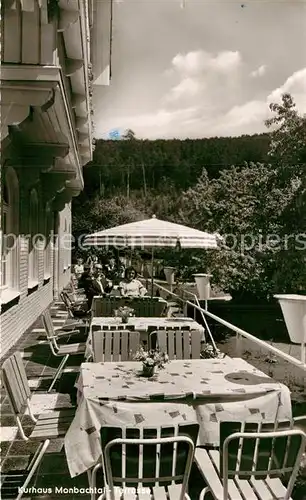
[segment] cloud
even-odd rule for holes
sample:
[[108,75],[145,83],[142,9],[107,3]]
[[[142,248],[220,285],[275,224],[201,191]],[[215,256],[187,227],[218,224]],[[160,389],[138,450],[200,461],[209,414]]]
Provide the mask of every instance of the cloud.
[[263,76],[266,72],[267,67],[266,65],[262,65],[255,70],[250,73],[250,76],[253,78],[257,78]]
[[198,83],[200,82],[195,79],[188,77],[189,78],[184,78],[180,83],[171,89],[170,93],[166,96],[165,101],[169,100],[169,101],[181,99],[183,97],[192,97],[197,95],[200,89],[200,84]]
[[290,93],[293,97],[296,104],[297,109],[302,113],[306,113],[306,68],[302,68],[302,69],[295,72],[286,80],[284,84],[270,93],[267,98],[267,103],[276,102],[280,102],[282,94],[286,93]]
[[[123,129],[131,128],[135,133],[136,137],[141,138],[148,138],[152,139],[164,137],[166,138],[179,137],[186,124],[195,116],[197,109],[193,107],[186,108],[171,110],[161,109],[155,112],[139,114],[132,116],[123,116],[115,121],[120,124]],[[112,124],[110,123],[108,128],[112,129]]]
[[236,68],[241,64],[241,57],[239,51],[224,51],[220,52],[215,56],[207,52],[199,50],[201,51],[193,51],[186,54],[177,54],[172,60],[172,68],[180,74],[193,76],[196,75],[200,75],[206,72],[213,71],[226,72],[231,71]]
[[221,119],[219,125],[219,132],[225,133],[230,130],[232,133],[236,129],[243,130],[243,128],[254,124],[260,124],[261,128],[264,121],[268,116],[269,111],[266,101],[254,100],[232,107]]
[[219,71],[224,72],[232,71],[238,68],[242,62],[242,60],[239,52],[224,51],[224,52],[219,53],[216,58],[212,59],[211,63],[210,64],[211,68]]
[[184,106],[196,105],[199,98],[201,99],[201,104],[212,102],[216,102],[222,97],[217,94],[225,92],[226,90],[227,96],[234,88],[242,61],[240,53],[236,51],[222,51],[214,55],[204,51],[194,51],[184,54],[178,54],[172,59],[170,72],[166,72],[169,77],[170,73],[176,82],[169,91],[164,95],[163,102],[164,106],[170,103],[180,102],[180,107]]
[[191,75],[195,75],[202,71],[205,66],[206,60],[206,53],[202,51],[194,51],[186,54],[177,54],[172,60],[172,69],[173,69],[181,73]]
[[[181,113],[179,125],[173,124],[174,132],[178,131],[192,137],[219,135],[225,136],[258,133],[266,131],[264,122],[270,115],[269,104],[280,100],[283,92],[290,92],[295,100],[299,112],[306,112],[306,68],[296,71],[278,88],[264,95],[260,87],[260,77],[264,75],[267,69],[265,63],[249,73],[244,65],[240,53],[236,51],[224,51],[214,54],[199,50],[183,54],[178,54],[173,58],[171,63],[172,75],[178,80],[165,95],[161,102],[166,113],[169,108],[175,117],[175,107],[193,109],[193,113],[185,116]],[[250,75],[255,81],[250,87]]]
[[254,85],[250,86],[250,76],[249,71],[240,71],[241,57],[231,53],[220,53],[215,56],[199,51],[184,55],[179,55],[174,58],[175,75],[178,80],[160,99],[160,106],[147,113],[126,114],[120,117],[113,117],[109,119],[107,131],[119,126],[123,130],[129,128],[135,131],[136,137],[153,139],[164,138],[196,138],[218,136],[238,136],[244,134],[261,133],[267,131],[263,121],[272,116],[268,104],[281,101],[281,95],[285,92],[290,92],[296,104],[299,112],[306,112],[306,67],[294,72],[283,84],[271,91],[263,92],[260,86],[260,79],[254,79]]

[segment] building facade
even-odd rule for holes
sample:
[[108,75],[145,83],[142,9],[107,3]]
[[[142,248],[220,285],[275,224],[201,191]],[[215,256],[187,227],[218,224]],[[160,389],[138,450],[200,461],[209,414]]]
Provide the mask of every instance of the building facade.
[[108,85],[110,78],[110,59],[112,12],[111,0],[3,0],[1,22],[2,43],[1,48],[1,269],[0,293],[1,303],[0,327],[1,331],[1,356],[5,354],[59,294],[70,278],[71,258],[71,201],[83,188],[83,167],[92,159],[93,147],[93,117],[92,100],[93,84]]

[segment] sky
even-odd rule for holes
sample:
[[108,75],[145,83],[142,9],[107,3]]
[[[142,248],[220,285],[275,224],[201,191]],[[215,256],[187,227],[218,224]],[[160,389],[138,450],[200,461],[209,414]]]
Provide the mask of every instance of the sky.
[[109,87],[96,87],[94,91],[95,133],[96,138],[108,138],[111,131],[116,130],[122,133],[129,128],[135,132],[137,138],[145,139],[198,138],[218,136],[234,136],[265,132],[264,119],[271,117],[269,102],[279,102],[282,92],[290,92],[294,98],[299,112],[306,113],[306,0],[168,0],[114,0],[113,20],[112,79]]

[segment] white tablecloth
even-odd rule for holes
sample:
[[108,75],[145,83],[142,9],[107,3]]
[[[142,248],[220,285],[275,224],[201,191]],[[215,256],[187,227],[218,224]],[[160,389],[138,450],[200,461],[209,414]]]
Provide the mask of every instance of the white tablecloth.
[[273,380],[241,359],[227,357],[221,360],[177,360],[169,363],[151,379],[146,379],[140,376],[141,363],[134,362],[108,363],[84,363],[81,367],[81,375],[79,380],[80,402],[73,422],[65,438],[65,447],[69,469],[72,477],[84,472],[96,464],[101,454],[99,430],[102,425],[155,427],[161,425],[171,425],[187,422],[196,422],[200,423],[199,445],[219,445],[219,421],[270,421],[291,419],[291,404],[289,388]]
[[[148,343],[148,331],[150,327],[158,329],[162,327],[175,328],[179,328],[186,327],[191,330],[196,330],[200,331],[204,341],[204,327],[191,318],[176,318],[154,317],[130,317],[127,324],[121,326],[126,326],[127,329],[130,324],[136,331],[140,332],[141,341]],[[87,360],[92,354],[92,336],[91,334],[93,330],[98,330],[102,328],[102,326],[109,326],[116,325],[120,326],[122,322],[121,318],[113,317],[93,317],[91,322],[89,336],[88,334],[85,356]]]

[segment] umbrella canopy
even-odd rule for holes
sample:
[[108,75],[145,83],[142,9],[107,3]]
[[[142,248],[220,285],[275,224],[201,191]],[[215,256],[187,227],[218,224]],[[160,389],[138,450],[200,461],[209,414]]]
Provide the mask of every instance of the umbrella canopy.
[[153,216],[153,218],[122,225],[85,236],[84,245],[89,246],[98,246],[122,248],[128,247],[131,248],[145,248],[164,247],[197,248],[206,249],[210,248],[215,249],[219,246],[217,244],[220,237],[217,233],[211,234],[181,225],[166,221],[160,220]]

